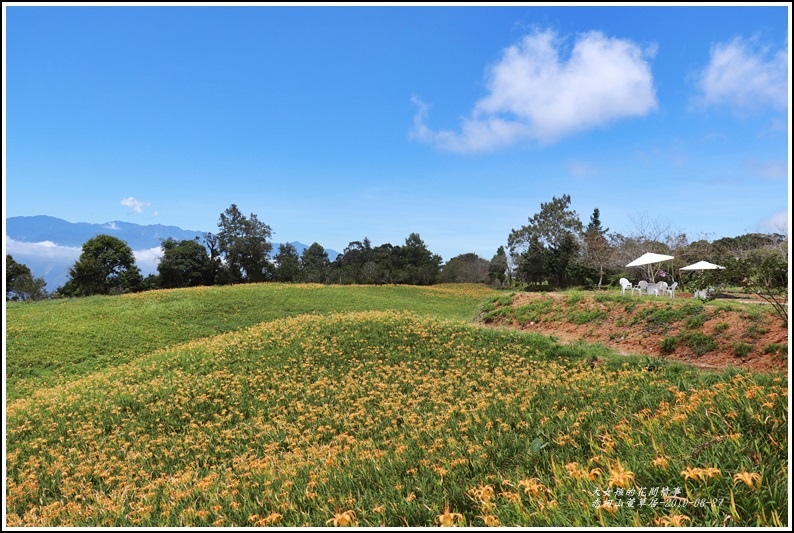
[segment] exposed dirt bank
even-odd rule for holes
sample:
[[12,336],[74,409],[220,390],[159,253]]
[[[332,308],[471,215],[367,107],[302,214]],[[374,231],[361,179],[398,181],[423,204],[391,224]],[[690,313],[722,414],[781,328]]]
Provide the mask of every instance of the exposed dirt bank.
[[[694,365],[706,369],[723,369],[727,367],[739,367],[759,371],[788,371],[788,327],[777,314],[762,312],[763,301],[750,299],[734,300],[728,306],[723,302],[705,303],[703,313],[675,320],[652,322],[643,318],[656,310],[667,311],[686,304],[685,299],[691,295],[676,295],[676,299],[648,296],[636,296],[617,299],[598,298],[590,295],[577,299],[563,293],[518,293],[513,296],[512,308],[517,311],[522,306],[543,304],[546,311],[533,320],[522,320],[520,311],[496,320],[492,325],[512,327],[554,336],[564,342],[582,341],[606,345],[624,354],[657,356]],[[570,317],[585,316],[585,312],[597,317],[580,324],[572,322]],[[692,334],[701,334],[694,338],[705,342],[711,348],[704,352],[703,343],[692,342]]]

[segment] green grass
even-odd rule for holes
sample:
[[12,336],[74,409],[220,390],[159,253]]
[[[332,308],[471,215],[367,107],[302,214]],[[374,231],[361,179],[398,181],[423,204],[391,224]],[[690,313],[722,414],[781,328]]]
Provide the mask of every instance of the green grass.
[[[325,526],[335,518],[360,526],[437,526],[447,510],[458,525],[543,527],[656,526],[685,515],[689,526],[719,527],[729,518],[731,527],[782,526],[788,522],[788,381],[785,375],[731,371],[706,373],[658,358],[620,356],[602,345],[562,344],[547,336],[476,326],[470,322],[494,292],[469,286],[431,289],[375,287],[365,289],[269,285],[233,288],[208,295],[192,290],[138,295],[137,304],[124,297],[63,302],[80,305],[51,322],[61,330],[100,331],[129,354],[124,361],[96,363],[94,372],[38,375],[37,390],[6,402],[6,525],[114,527]],[[594,491],[618,486],[678,489],[689,505],[672,507],[678,500],[611,509]],[[112,309],[140,309],[141,331],[134,336],[95,317]],[[214,318],[227,332],[196,335],[208,327],[211,305],[225,305],[230,316]],[[35,304],[9,315],[7,327],[19,328],[20,316],[37,312]],[[161,346],[149,347],[143,325],[162,335]],[[55,368],[59,356],[40,348],[46,362]],[[163,302],[182,311],[165,313]]]
[[408,286],[337,286],[277,284],[273,283],[157,291],[114,297],[102,296],[26,303],[6,302],[6,321],[6,395],[8,399],[25,397],[45,384],[62,383],[108,367],[128,362],[143,354],[179,343],[232,331],[273,319],[304,314],[325,314],[333,312],[393,309],[404,310],[451,319],[470,320],[477,313],[480,303],[496,291],[480,286],[453,286],[443,285],[425,288]]

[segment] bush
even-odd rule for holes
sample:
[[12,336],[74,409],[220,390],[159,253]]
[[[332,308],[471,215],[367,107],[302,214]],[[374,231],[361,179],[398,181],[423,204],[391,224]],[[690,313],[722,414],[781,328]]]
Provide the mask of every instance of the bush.
[[662,353],[669,354],[674,351],[677,340],[675,337],[666,337],[661,340],[661,349]]
[[700,332],[693,332],[680,335],[679,340],[681,343],[691,347],[696,355],[702,355],[716,349],[717,345],[714,339]]
[[782,355],[787,354],[788,350],[788,346],[784,344],[771,343],[773,344],[766,345],[763,350],[763,353],[768,354],[776,353]]
[[738,357],[746,357],[752,350],[752,345],[744,342],[738,342],[733,345],[734,354]]

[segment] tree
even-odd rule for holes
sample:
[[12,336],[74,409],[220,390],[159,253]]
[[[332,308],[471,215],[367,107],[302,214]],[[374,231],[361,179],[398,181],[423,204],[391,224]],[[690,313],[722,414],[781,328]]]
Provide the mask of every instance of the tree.
[[290,243],[279,244],[279,249],[274,258],[275,264],[275,280],[281,282],[292,282],[298,279],[300,272],[300,258],[294,245]]
[[227,271],[224,267],[221,254],[219,240],[218,236],[210,232],[203,233],[203,242],[209,256],[210,262],[210,280],[209,284],[222,284],[233,283]]
[[590,221],[585,229],[583,237],[583,257],[585,265],[596,270],[598,274],[598,279],[597,288],[600,290],[609,260],[612,254],[612,249],[607,238],[608,228],[602,228],[600,218],[600,210],[596,207],[593,212]]
[[788,289],[789,273],[787,257],[783,250],[773,247],[768,247],[755,250],[749,254],[743,263],[747,275],[741,282],[746,293],[756,294],[770,304],[784,323],[788,325]]
[[377,279],[376,272],[376,266],[374,262],[374,251],[368,238],[365,237],[363,241],[351,241],[342,253],[336,259],[334,266],[335,271],[333,279],[339,281],[339,283],[361,283],[368,284],[375,283]]
[[405,239],[405,245],[396,250],[399,282],[407,284],[420,285],[430,285],[436,282],[439,275],[442,258],[430,251],[417,233],[412,233]]
[[488,276],[492,284],[502,286],[504,286],[506,281],[509,281],[509,267],[507,255],[503,246],[499,246],[498,250],[489,263]]
[[116,294],[135,291],[139,290],[143,278],[139,269],[135,263],[135,259],[131,248],[123,241],[113,236],[102,234],[90,239],[84,243],[80,257],[69,270],[69,278],[64,286],[57,291],[66,296],[88,296],[96,294]]
[[205,247],[196,240],[183,240],[179,242],[172,238],[162,240],[163,255],[157,267],[161,287],[166,288],[188,287],[202,285],[207,285],[213,283],[213,265]]
[[582,230],[582,224],[576,212],[569,209],[571,199],[570,195],[564,195],[560,198],[554,197],[550,203],[541,203],[541,210],[529,219],[528,224],[518,229],[513,229],[508,238],[508,245],[512,253],[518,254],[520,258],[518,268],[520,274],[525,277],[525,281],[541,283],[545,281],[558,286],[567,286],[569,282],[571,264],[578,254],[578,237]]
[[46,284],[43,278],[34,278],[30,270],[26,265],[16,262],[11,255],[6,254],[6,300],[37,300],[46,298],[47,294],[44,288]]
[[442,283],[487,283],[489,278],[489,262],[473,253],[465,253],[457,256],[449,260],[442,268],[438,280]]
[[271,227],[259,221],[256,215],[252,213],[249,218],[244,217],[235,204],[233,204],[219,216],[218,248],[223,260],[223,266],[228,274],[228,278],[232,283],[265,281],[272,276],[272,265],[269,259],[269,254],[273,246],[268,240],[272,234]]
[[301,256],[301,272],[300,276],[302,281],[313,283],[327,283],[328,279],[330,263],[328,254],[320,244],[315,242],[304,250]]

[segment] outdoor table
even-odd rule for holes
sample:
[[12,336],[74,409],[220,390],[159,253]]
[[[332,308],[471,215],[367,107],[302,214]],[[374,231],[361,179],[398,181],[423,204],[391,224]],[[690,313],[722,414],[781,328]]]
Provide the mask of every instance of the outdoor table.
[[650,284],[650,282],[647,286],[646,290],[646,294],[651,295],[651,294],[656,295],[658,295],[659,286],[658,283]]

